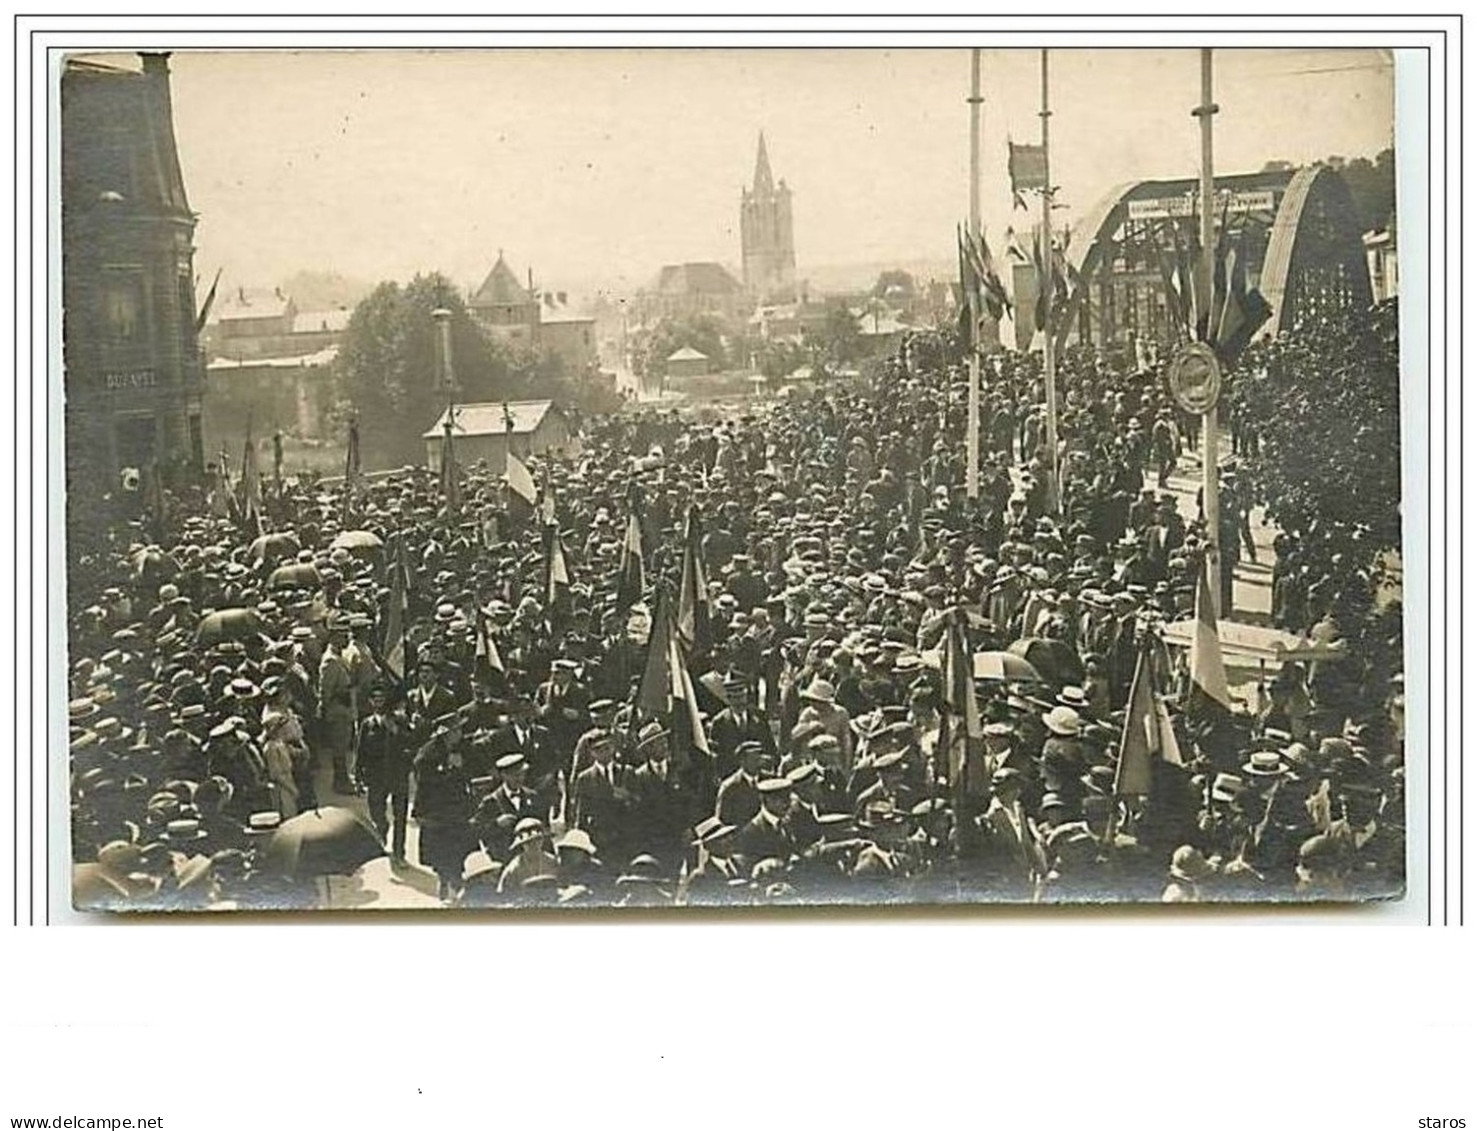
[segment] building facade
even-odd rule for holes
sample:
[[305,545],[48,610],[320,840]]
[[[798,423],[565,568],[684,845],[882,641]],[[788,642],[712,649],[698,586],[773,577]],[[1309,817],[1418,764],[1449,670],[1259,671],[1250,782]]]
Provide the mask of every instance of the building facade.
[[175,141],[167,54],[143,54],[139,71],[77,59],[68,60],[61,78],[61,179],[63,350],[68,486],[95,490],[97,482],[116,483],[123,468],[157,468],[167,481],[178,482],[204,471],[202,420],[203,365],[196,322],[193,237],[196,219],[189,207]]
[[772,175],[764,135],[760,132],[753,185],[742,192],[740,211],[743,281],[750,295],[759,303],[793,302],[796,289],[796,270],[791,191],[782,178],[776,183]]
[[572,375],[586,375],[598,367],[598,354],[594,319],[577,315],[569,311],[567,294],[535,290],[531,271],[527,288],[521,284],[500,250],[494,266],[467,303],[470,314],[486,331],[499,340],[544,350],[561,360],[566,372]]
[[497,260],[481,285],[470,298],[467,305],[472,315],[493,335],[503,340],[534,344],[537,340],[541,311],[537,294],[533,291],[531,273],[528,288],[523,287],[499,250]]

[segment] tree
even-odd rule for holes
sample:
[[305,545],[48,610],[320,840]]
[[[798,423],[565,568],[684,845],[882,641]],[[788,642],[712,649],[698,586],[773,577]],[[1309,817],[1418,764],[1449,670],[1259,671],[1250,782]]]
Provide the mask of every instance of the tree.
[[727,367],[727,351],[723,342],[729,336],[729,329],[724,320],[715,315],[702,313],[675,318],[662,318],[651,331],[633,359],[633,366],[639,375],[657,378],[665,375],[666,362],[671,354],[684,347],[690,347],[710,358],[715,370]]
[[[1322,163],[1342,176],[1354,202],[1357,221],[1362,232],[1387,229],[1394,220],[1396,203],[1396,178],[1394,148],[1386,148],[1378,153],[1372,161],[1364,156],[1350,159],[1337,155],[1328,156]],[[1290,172],[1296,167],[1292,162],[1278,159],[1265,162],[1262,168],[1264,172]]]
[[542,383],[556,384],[563,371],[556,360],[496,341],[472,319],[455,286],[444,275],[417,275],[405,287],[393,282],[382,283],[354,309],[334,366],[341,396],[359,419],[362,457],[366,464],[382,466],[418,462],[424,454],[420,437],[445,407],[446,397],[439,375],[434,309],[443,308],[451,312],[452,357],[459,401],[522,399],[536,394]]
[[803,365],[811,358],[806,348],[797,342],[783,339],[770,339],[762,342],[754,352],[755,366],[759,373],[771,381],[777,381],[787,376]]
[[834,302],[828,306],[823,324],[816,332],[816,343],[826,360],[838,367],[847,367],[859,360],[864,353],[859,327],[844,303]]
[[916,282],[910,273],[902,269],[888,269],[881,272],[871,292],[873,297],[886,300],[897,306],[905,305],[913,300],[917,293]]
[[1238,423],[1261,438],[1255,453],[1245,459],[1244,477],[1255,497],[1265,502],[1267,515],[1302,551],[1314,555],[1335,580],[1342,599],[1346,634],[1369,612],[1389,553],[1401,547],[1401,452],[1398,320],[1394,302],[1305,325],[1244,353],[1228,384],[1229,405]]
[[1394,219],[1396,200],[1396,188],[1394,150],[1388,148],[1378,153],[1373,161],[1363,157],[1345,161],[1340,172],[1353,198],[1362,231],[1372,231],[1387,228]]

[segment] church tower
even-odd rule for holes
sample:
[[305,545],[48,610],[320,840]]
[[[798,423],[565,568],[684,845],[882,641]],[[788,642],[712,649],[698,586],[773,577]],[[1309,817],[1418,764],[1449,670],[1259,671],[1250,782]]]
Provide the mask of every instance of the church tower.
[[741,202],[741,230],[743,281],[751,296],[762,302],[794,301],[795,295],[795,260],[790,190],[782,178],[776,185],[771,172],[764,136],[760,131],[753,186],[743,190]]

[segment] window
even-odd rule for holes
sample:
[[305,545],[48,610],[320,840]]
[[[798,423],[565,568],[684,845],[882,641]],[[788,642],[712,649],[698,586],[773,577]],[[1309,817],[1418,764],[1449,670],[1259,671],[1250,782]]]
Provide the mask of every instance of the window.
[[145,337],[143,284],[140,274],[133,271],[105,269],[101,286],[101,318],[104,336],[114,344],[137,344]]

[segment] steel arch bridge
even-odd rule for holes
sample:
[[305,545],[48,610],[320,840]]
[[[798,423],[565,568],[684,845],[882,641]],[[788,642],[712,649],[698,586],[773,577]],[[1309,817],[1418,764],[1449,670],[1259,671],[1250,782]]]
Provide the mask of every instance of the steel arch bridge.
[[[1226,239],[1247,268],[1248,285],[1258,288],[1273,310],[1258,336],[1280,333],[1305,320],[1348,308],[1366,308],[1374,302],[1361,233],[1352,197],[1342,177],[1330,167],[1319,166],[1217,177],[1216,229],[1226,226]],[[1074,226],[1066,258],[1078,276],[1057,333],[1089,345],[1106,346],[1135,339],[1169,345],[1183,338],[1187,331],[1170,316],[1162,257],[1198,238],[1198,179],[1132,182],[1113,189]]]

